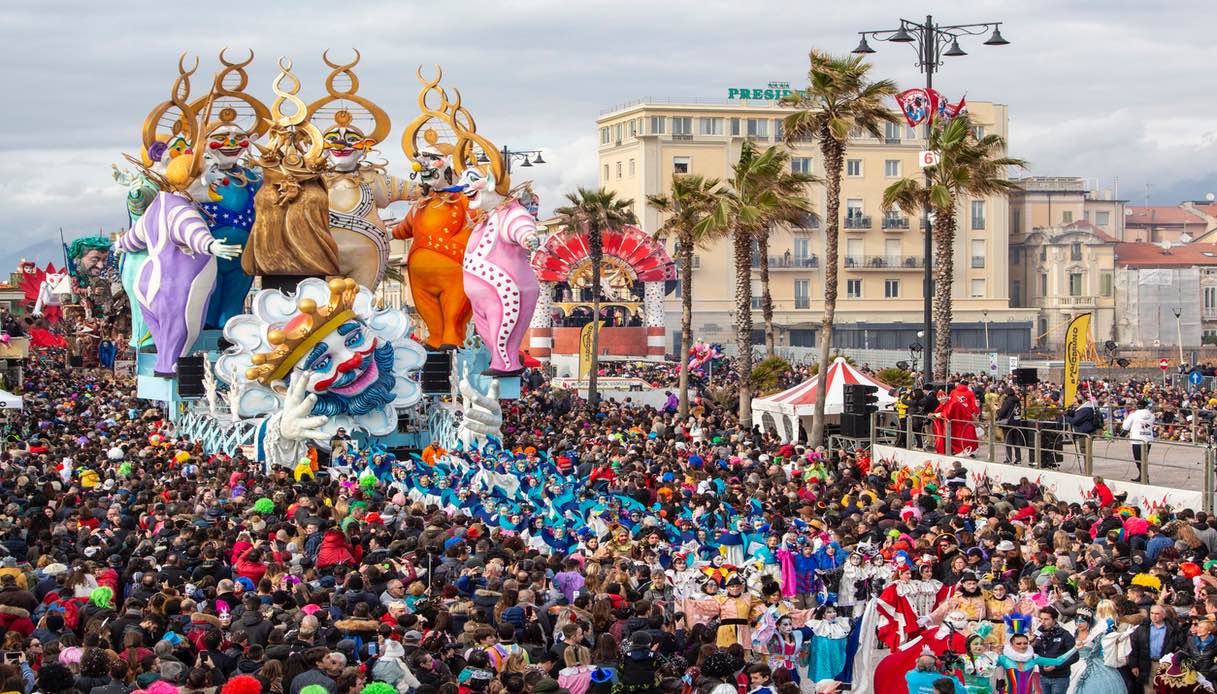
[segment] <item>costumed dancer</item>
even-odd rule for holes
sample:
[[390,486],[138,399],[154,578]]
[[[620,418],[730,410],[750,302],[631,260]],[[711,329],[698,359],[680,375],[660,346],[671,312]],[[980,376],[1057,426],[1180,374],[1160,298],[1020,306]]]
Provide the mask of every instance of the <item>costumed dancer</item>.
[[1020,614],[1010,614],[1004,620],[1007,641],[997,659],[997,665],[1003,674],[1006,694],[1039,694],[1042,690],[1039,677],[1039,668],[1047,666],[1060,667],[1078,651],[1074,648],[1055,658],[1048,658],[1036,655],[1030,644],[1029,636],[1032,624],[1031,616]]
[[1005,583],[999,581],[994,583],[990,591],[985,594],[985,618],[992,625],[992,629],[987,638],[990,644],[1000,645],[1006,642],[1004,628],[1006,624],[1006,617],[1015,613],[1016,603],[1013,596],[1009,595]]
[[973,455],[978,447],[975,425],[975,418],[980,412],[975,395],[967,385],[961,382],[951,392],[947,398],[935,411],[932,424],[934,432],[937,452],[942,454],[946,453],[946,423],[950,421],[951,455]]
[[1075,623],[1078,660],[1077,665],[1070,671],[1069,694],[1109,694],[1125,687],[1124,678],[1116,668],[1125,665],[1131,648],[1130,640],[1131,630],[1117,630],[1118,618],[1114,604],[1109,600],[1103,600],[1096,608],[1093,616],[1084,607],[1078,610]]
[[[936,657],[942,657],[948,654],[959,656],[965,653],[967,620],[960,613],[949,613],[939,627],[921,632],[886,656],[874,668],[873,683],[876,694],[909,694],[905,674],[917,666],[918,658],[927,653]],[[861,690],[866,691],[866,680],[856,677],[855,685],[862,684]],[[867,663],[863,662],[858,671],[862,673],[868,672],[864,668]],[[868,652],[860,648],[859,653],[866,657]]]
[[811,629],[810,646],[811,658],[808,670],[810,681],[838,680],[847,665],[847,643],[851,630],[850,618],[838,616],[836,608],[830,604],[819,607],[815,618],[808,621],[807,625]]
[[1160,661],[1162,665],[1154,679],[1153,684],[1155,694],[1211,694],[1214,690],[1212,683],[1203,675],[1197,672],[1189,659],[1182,653],[1173,653],[1165,656]]
[[967,637],[966,654],[963,659],[964,682],[967,694],[994,694],[994,678],[999,669],[996,656],[980,634],[974,634]]
[[895,650],[905,643],[921,629],[911,599],[918,587],[912,580],[912,568],[905,562],[896,568],[898,579],[885,587],[877,599],[878,619],[878,633],[880,641],[890,650]]
[[811,630],[806,627],[799,629],[794,628],[792,619],[788,614],[778,619],[775,632],[766,645],[767,662],[774,672],[780,669],[786,669],[790,674],[791,680],[797,683],[801,681],[800,670],[800,664],[805,660],[805,647],[806,639],[810,636]]
[[715,642],[722,649],[738,643],[743,646],[746,652],[752,653],[751,625],[754,612],[759,606],[754,596],[745,593],[743,582],[739,576],[733,576],[726,584],[726,595],[719,595],[714,598],[718,606],[719,624]]
[[[841,614],[850,617],[854,616],[855,606],[864,604],[866,599],[864,594],[866,574],[865,558],[862,552],[857,549],[851,553],[842,569],[839,585],[837,603]],[[860,612],[860,607],[856,609]]]

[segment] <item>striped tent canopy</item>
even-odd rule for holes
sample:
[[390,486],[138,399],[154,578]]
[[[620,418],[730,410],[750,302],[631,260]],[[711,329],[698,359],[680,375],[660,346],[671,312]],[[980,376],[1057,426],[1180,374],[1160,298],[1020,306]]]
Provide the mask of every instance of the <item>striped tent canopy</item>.
[[[773,395],[752,399],[754,418],[759,419],[767,429],[778,432],[785,440],[793,440],[797,437],[800,418],[808,418],[805,428],[813,416],[820,379],[819,374],[789,389]],[[888,394],[891,387],[872,376],[866,375],[852,366],[842,357],[838,357],[830,366],[827,372],[827,394],[825,408],[826,416],[842,415],[844,408],[844,385],[849,384],[861,384],[877,386],[878,406],[882,409],[893,405],[896,398]]]

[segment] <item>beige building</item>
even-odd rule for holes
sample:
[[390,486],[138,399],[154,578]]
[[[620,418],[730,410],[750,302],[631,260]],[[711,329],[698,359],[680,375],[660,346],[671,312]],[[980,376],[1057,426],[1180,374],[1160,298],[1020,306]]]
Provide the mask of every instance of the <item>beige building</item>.
[[[888,126],[882,139],[860,133],[850,142],[842,184],[839,292],[833,343],[839,347],[905,349],[922,329],[923,237],[920,221],[881,207],[883,190],[900,177],[918,175],[918,152],[925,147],[921,133],[902,124]],[[647,195],[669,192],[673,175],[689,173],[727,179],[745,140],[763,147],[782,142],[782,119],[791,112],[770,101],[675,101],[648,99],[611,108],[599,117],[599,185],[633,201],[643,229],[653,233],[661,223],[660,215],[644,202]],[[1022,351],[1029,349],[1035,311],[1010,307],[1008,263],[1010,215],[1005,197],[963,201],[958,212],[954,292],[954,340],[962,348]],[[799,227],[774,230],[769,243],[771,291],[774,301],[777,344],[813,347],[821,320],[824,290],[824,225],[816,214]],[[696,253],[694,277],[694,330],[697,338],[732,343],[734,318],[732,251],[728,239]],[[983,131],[1006,136],[1008,115],[1005,105],[969,101],[968,109]],[[792,167],[824,177],[825,172],[817,144],[809,140],[794,147]],[[668,296],[669,346],[678,341],[679,289]],[[759,272],[753,259],[754,326],[761,331]],[[825,209],[825,187],[817,184],[809,189],[816,211]]]
[[1124,237],[1125,201],[1114,199],[1110,192],[1090,191],[1084,179],[1073,177],[1029,177],[1018,180],[1022,189],[1010,196],[1010,305],[1037,309],[1034,347],[1055,350],[1063,346],[1066,326],[1077,315],[1088,312],[1093,313],[1092,334],[1097,344],[1117,337],[1115,282],[1116,272],[1116,246]]

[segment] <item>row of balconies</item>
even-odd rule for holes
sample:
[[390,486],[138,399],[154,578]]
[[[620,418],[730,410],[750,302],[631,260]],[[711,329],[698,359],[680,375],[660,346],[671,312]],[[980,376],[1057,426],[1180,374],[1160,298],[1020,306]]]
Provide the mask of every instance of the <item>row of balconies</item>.
[[[854,270],[916,270],[924,267],[924,257],[908,255],[844,255],[844,268]],[[769,256],[769,270],[794,270],[817,269],[821,267],[821,261],[817,255],[807,256]],[[760,266],[759,258],[753,257],[752,268],[757,270]]]

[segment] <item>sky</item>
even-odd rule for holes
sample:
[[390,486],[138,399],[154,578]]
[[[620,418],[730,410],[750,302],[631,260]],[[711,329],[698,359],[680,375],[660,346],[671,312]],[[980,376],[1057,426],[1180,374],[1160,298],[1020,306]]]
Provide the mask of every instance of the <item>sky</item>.
[[[255,50],[250,87],[269,103],[277,56],[290,56],[307,101],[323,94],[323,49],[344,57],[353,46],[362,52],[360,93],[382,106],[395,121],[391,137],[379,149],[394,173],[407,172],[399,144],[402,128],[417,114],[417,66],[442,64],[445,84],[459,87],[483,134],[498,146],[543,150],[547,164],[530,169],[545,212],[559,203],[566,192],[596,183],[596,116],[607,107],[642,97],[725,97],[727,87],[788,80],[793,87],[805,83],[809,48],[846,53],[858,43],[858,30],[894,28],[901,16],[923,20],[927,7],[907,2],[826,3],[814,0],[664,0],[501,0],[438,4],[410,0],[211,2],[204,5],[118,1],[108,3],[48,1],[0,4],[0,64],[6,65],[5,127],[0,130],[0,255],[56,239],[61,227],[68,238],[125,227],[124,190],[111,180],[111,164],[138,150],[140,126],[151,107],[167,97],[180,52],[201,56],[204,73],[216,70],[219,49]],[[1212,79],[1217,49],[1210,36],[1217,21],[1217,5],[1205,0],[1172,0],[1156,3],[1115,0],[1022,0],[1018,2],[934,0],[935,21],[947,24],[1000,21],[1009,47],[986,47],[982,37],[962,41],[968,57],[948,58],[934,82],[948,97],[1008,104],[1010,152],[1031,162],[1031,174],[1085,177],[1135,203],[1171,204],[1217,191],[1217,98]],[[906,88],[923,83],[908,46],[875,43],[875,74]]]

